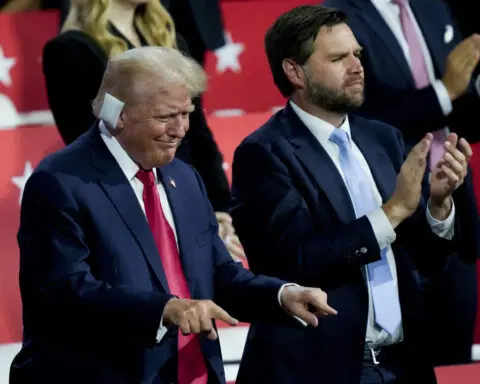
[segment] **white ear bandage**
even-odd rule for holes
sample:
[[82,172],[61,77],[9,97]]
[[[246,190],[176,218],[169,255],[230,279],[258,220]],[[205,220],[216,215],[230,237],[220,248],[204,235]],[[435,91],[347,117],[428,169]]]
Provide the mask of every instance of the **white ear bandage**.
[[101,110],[100,111],[99,118],[104,121],[109,128],[113,130],[116,128],[119,118],[124,106],[124,103],[108,93],[106,93],[104,99]]

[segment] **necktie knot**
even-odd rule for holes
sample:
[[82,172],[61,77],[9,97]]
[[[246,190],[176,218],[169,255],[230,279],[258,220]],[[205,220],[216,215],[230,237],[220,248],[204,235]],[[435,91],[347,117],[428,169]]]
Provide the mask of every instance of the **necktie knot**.
[[329,140],[336,144],[341,148],[348,148],[349,146],[349,140],[347,132],[339,128],[336,128],[332,133],[330,136]]
[[155,176],[152,170],[149,171],[139,170],[136,175],[137,178],[146,186],[151,186],[155,184]]

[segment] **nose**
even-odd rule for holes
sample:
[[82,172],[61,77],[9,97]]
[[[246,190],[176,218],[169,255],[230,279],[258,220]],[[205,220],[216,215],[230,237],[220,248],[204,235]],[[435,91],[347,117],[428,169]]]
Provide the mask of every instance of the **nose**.
[[182,138],[185,136],[186,130],[186,125],[184,119],[181,115],[177,115],[177,116],[171,118],[168,123],[167,132],[169,135],[178,138]]
[[358,74],[363,72],[363,67],[360,58],[353,54],[352,53],[349,57],[348,64],[348,71],[349,73]]

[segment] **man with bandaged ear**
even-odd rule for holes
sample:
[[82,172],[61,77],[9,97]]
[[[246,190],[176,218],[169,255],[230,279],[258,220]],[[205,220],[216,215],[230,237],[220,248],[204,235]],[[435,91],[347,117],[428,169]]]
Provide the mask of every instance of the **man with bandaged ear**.
[[221,320],[233,326],[240,320],[279,323],[294,327],[318,325],[318,317],[337,314],[327,303],[327,295],[320,288],[306,288],[277,279],[254,275],[232,260],[218,234],[218,225],[200,177],[194,169],[173,156],[188,128],[193,98],[205,90],[206,74],[196,62],[173,49],[157,47],[144,47],[126,51],[110,61],[93,106],[99,119],[90,130],[65,148],[44,158],[27,182],[23,196],[18,240],[20,249],[20,276],[24,321],[24,337],[22,349],[13,361],[10,374],[10,383],[128,384],[133,383],[224,384],[225,378],[215,322]]

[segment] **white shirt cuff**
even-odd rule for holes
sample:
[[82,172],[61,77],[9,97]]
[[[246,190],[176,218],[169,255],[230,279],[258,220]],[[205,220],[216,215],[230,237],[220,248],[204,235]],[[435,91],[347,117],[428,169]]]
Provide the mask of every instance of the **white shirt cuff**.
[[427,205],[426,215],[427,221],[431,227],[433,233],[440,237],[448,240],[452,239],[454,235],[454,231],[455,205],[452,198],[452,208],[450,213],[448,217],[443,221],[438,220],[433,217],[430,212],[429,205],[430,207],[430,199]]
[[480,97],[480,73],[476,78],[474,84],[475,84],[475,88],[477,92],[477,93]]
[[[281,296],[285,287],[290,286],[299,286],[298,284],[292,283],[285,283],[287,284],[283,284],[280,288],[277,295],[277,300],[281,308],[284,309],[281,300]],[[293,318],[303,326],[305,327],[308,325],[305,321],[294,315],[292,315]]]
[[452,112],[453,108],[452,103],[448,94],[448,92],[445,86],[441,80],[436,80],[432,85],[434,89],[440,105],[444,115],[445,116],[449,115]]
[[378,245],[381,250],[391,245],[396,239],[396,234],[390,222],[383,209],[380,208],[367,215],[373,229]]
[[163,314],[160,321],[160,323],[159,328],[158,328],[156,336],[156,342],[157,344],[160,343],[163,338],[168,331],[168,328],[164,326],[163,325]]

